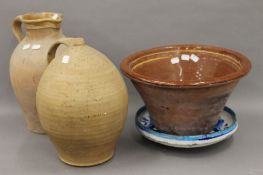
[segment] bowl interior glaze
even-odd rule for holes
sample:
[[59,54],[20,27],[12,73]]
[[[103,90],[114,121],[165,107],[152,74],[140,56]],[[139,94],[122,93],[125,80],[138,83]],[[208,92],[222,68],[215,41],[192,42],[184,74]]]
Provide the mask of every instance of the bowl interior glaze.
[[134,54],[130,56],[122,62],[121,67],[124,73],[129,77],[135,80],[142,81],[159,85],[178,85],[183,86],[208,85],[222,83],[240,78],[246,74],[250,69],[251,65],[248,59],[244,55],[228,49],[202,45],[175,45],[171,46],[165,46],[142,51]]

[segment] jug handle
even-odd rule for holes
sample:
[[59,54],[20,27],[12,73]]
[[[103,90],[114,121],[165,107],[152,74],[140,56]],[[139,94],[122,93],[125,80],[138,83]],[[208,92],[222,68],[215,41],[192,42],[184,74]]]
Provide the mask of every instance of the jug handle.
[[65,37],[60,39],[51,46],[48,51],[48,57],[47,55],[48,63],[49,63],[54,59],[56,52],[56,51],[59,46],[59,45],[63,44],[67,46],[67,47],[76,46],[83,45],[85,44],[85,40],[82,38],[71,38]]
[[20,14],[19,16],[18,16],[14,19],[12,29],[15,36],[19,42],[22,41],[23,37],[24,38],[21,27],[22,23],[22,19],[21,21],[22,18]]

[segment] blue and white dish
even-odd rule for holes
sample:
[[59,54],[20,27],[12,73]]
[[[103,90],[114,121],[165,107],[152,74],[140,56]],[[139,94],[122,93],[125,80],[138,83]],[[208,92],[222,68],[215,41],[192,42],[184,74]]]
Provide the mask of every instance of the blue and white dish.
[[159,130],[155,128],[154,124],[151,120],[150,115],[147,110],[145,106],[142,106],[138,111],[136,115],[136,126],[139,132],[146,138],[154,142],[173,147],[187,148],[202,147],[214,144],[222,141],[228,138],[233,135],[237,131],[238,125],[234,111],[227,107],[224,107],[224,110],[220,114],[220,118],[217,123],[214,129],[208,134],[203,135],[183,136],[179,136],[166,133]]

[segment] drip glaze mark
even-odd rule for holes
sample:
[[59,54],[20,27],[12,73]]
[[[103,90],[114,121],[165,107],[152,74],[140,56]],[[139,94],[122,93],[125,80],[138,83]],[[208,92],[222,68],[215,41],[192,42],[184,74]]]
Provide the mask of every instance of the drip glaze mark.
[[107,113],[105,111],[104,113],[100,113],[92,115],[88,115],[88,119],[89,118],[102,117],[107,115]]

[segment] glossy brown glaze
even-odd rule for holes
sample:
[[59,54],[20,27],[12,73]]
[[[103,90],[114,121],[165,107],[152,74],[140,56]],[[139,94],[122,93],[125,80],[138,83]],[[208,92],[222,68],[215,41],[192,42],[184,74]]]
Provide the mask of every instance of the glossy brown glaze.
[[[208,133],[214,126],[219,118],[219,114],[222,110],[229,96],[241,77],[247,74],[251,67],[249,60],[244,56],[234,51],[227,49],[202,45],[174,45],[172,46],[165,46],[147,50],[136,53],[123,60],[121,67],[124,74],[130,78],[143,99],[151,115],[151,117],[157,128],[163,131],[179,135],[192,135]],[[185,61],[184,56],[188,57]],[[172,61],[176,58],[176,62]],[[196,61],[194,58],[198,58]]]

